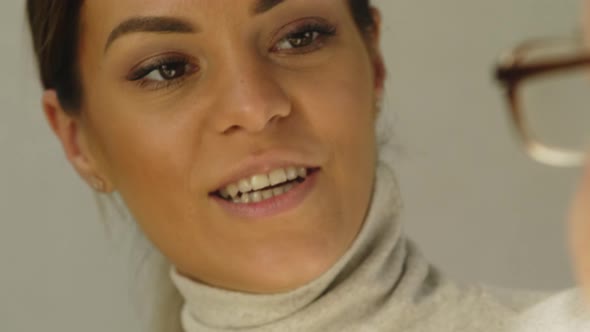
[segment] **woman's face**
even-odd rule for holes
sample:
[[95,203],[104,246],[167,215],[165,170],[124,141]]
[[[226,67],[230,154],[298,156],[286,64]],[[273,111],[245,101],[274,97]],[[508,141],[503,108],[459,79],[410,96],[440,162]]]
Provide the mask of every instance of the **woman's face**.
[[[235,1],[231,0],[86,0],[82,10],[82,28],[80,62],[85,96],[82,115],[76,120],[81,140],[88,149],[88,159],[98,173],[121,195],[144,232],[184,275],[221,288],[260,293],[283,291],[302,285],[329,269],[351,244],[360,229],[370,201],[376,156],[374,136],[375,106],[382,85],[381,64],[375,40],[367,40],[359,32],[345,0]],[[243,196],[238,191],[251,191],[252,187],[264,189]],[[285,185],[294,175],[299,178]]]

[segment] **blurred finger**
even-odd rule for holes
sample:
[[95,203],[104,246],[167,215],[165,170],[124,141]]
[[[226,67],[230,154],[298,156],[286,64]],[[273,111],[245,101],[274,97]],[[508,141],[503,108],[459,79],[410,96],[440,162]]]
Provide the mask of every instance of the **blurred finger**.
[[590,305],[590,162],[586,167],[581,184],[575,196],[571,210],[570,219],[570,242],[576,276],[580,285],[583,289]]

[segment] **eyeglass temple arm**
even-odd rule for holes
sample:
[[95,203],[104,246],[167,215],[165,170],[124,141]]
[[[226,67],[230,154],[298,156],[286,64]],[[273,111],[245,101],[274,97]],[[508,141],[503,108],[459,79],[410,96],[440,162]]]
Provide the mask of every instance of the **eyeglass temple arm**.
[[499,65],[496,69],[496,79],[503,84],[507,86],[514,86],[523,80],[548,73],[570,69],[575,69],[582,66],[590,65],[590,56],[585,56],[583,57],[579,57],[556,61],[549,61],[532,64],[523,64],[516,61],[509,63]]

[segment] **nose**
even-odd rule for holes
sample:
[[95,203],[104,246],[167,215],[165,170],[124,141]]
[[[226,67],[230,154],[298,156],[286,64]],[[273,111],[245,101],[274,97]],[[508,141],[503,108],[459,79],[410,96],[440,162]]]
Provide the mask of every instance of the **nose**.
[[235,52],[223,63],[223,68],[220,72],[221,82],[219,92],[218,106],[214,112],[216,130],[220,133],[227,134],[236,132],[259,133],[291,114],[291,102],[281,86],[279,77],[273,74],[273,69],[266,59],[262,59],[258,56],[238,56]]

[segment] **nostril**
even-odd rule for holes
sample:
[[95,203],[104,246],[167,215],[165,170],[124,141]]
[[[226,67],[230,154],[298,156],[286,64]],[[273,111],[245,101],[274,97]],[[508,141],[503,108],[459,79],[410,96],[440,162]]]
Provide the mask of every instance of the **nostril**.
[[270,119],[268,123],[271,124],[275,124],[279,122],[281,119],[283,117],[278,114],[277,114],[275,115]]
[[236,125],[234,125],[226,129],[223,133],[224,134],[228,135],[240,130],[240,126]]

